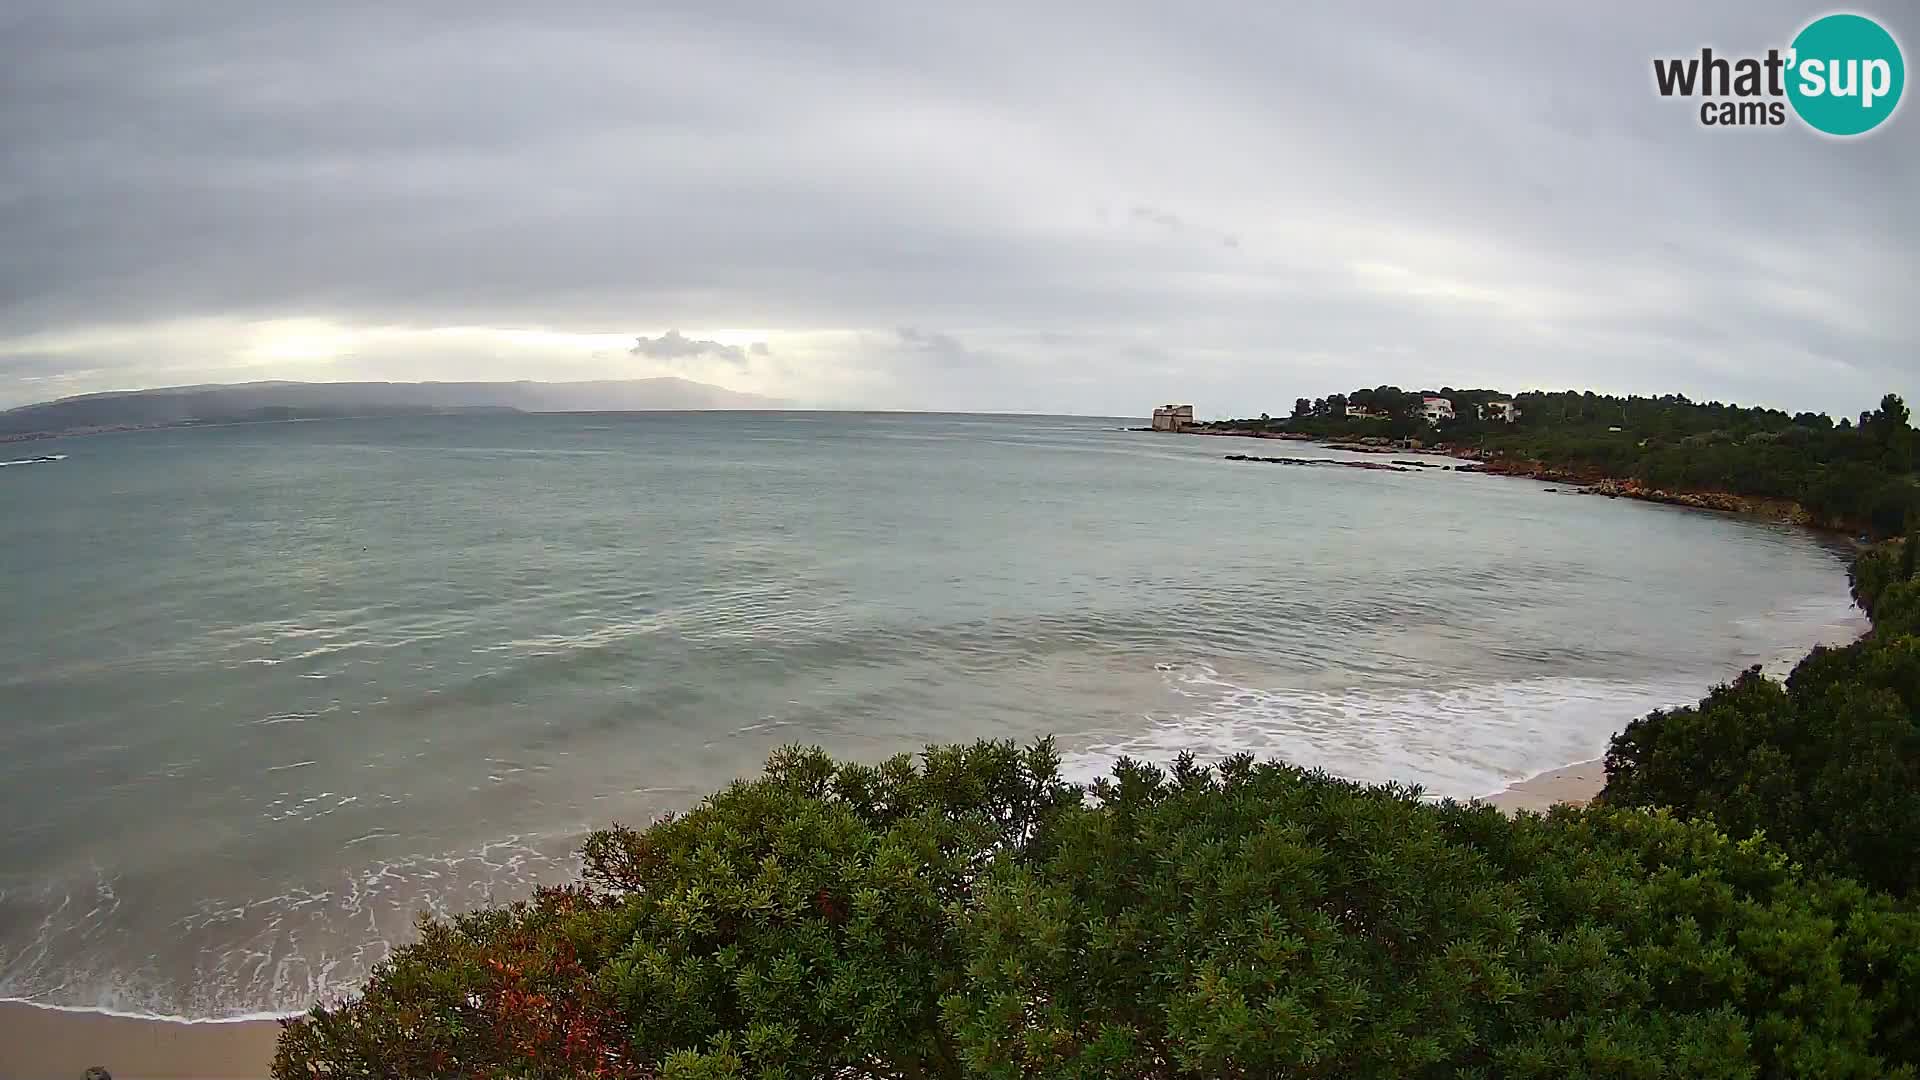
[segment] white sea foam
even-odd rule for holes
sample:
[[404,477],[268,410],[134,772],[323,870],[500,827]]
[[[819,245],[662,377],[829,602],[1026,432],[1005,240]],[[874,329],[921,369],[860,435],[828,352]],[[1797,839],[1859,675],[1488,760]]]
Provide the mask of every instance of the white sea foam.
[[1639,682],[1546,676],[1448,688],[1354,686],[1312,689],[1242,685],[1207,664],[1155,664],[1180,706],[1146,717],[1143,731],[1086,734],[1064,763],[1069,777],[1084,783],[1106,773],[1122,756],[1164,765],[1189,752],[1204,765],[1244,752],[1365,782],[1417,784],[1434,796],[1468,798],[1494,794],[1519,781],[1602,756],[1614,732],[1651,710],[1695,704],[1720,680],[1756,663],[1770,677],[1783,678],[1814,645],[1845,645],[1864,633],[1869,624],[1843,593],[1784,598],[1763,616],[1737,619],[1729,627],[1730,664],[1725,671],[1669,681]]
[[[96,866],[91,885],[73,882],[0,897],[10,908],[38,907],[37,927],[16,951],[0,950],[0,1001],[135,1018],[220,1022],[272,1018],[352,994],[369,970],[409,937],[416,912],[441,915],[525,896],[536,884],[577,877],[576,833],[548,837],[514,836],[446,856],[405,855],[373,860],[325,888],[292,888],[250,899],[207,898],[165,927],[148,962],[130,967],[114,948],[124,914],[115,879]],[[386,840],[394,834],[377,831],[355,842]]]
[[136,1010],[127,1010],[102,1006],[84,1006],[53,1004],[29,998],[0,996],[0,1002],[26,1005],[46,1011],[108,1016],[120,1018],[200,1025],[211,1025],[278,1020],[297,1015],[301,1011],[244,1013],[215,1017],[191,1017]]
[[1366,782],[1417,784],[1436,796],[1481,796],[1531,775],[1602,754],[1610,736],[1629,720],[1651,710],[1696,701],[1706,688],[1696,683],[1653,685],[1552,677],[1455,688],[1315,689],[1262,688],[1237,685],[1206,664],[1165,671],[1171,689],[1192,703],[1165,715],[1148,716],[1144,730],[1116,735],[1091,735],[1065,762],[1069,777],[1084,782],[1103,774],[1122,756],[1165,765],[1186,751],[1208,764],[1242,752]]

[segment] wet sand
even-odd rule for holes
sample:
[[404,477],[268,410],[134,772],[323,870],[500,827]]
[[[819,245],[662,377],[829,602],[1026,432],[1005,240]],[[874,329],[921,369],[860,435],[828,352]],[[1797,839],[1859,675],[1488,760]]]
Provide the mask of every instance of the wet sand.
[[1597,795],[1605,785],[1604,759],[1595,759],[1559,768],[1515,783],[1501,792],[1480,800],[1511,814],[1519,810],[1542,812],[1561,803],[1583,805]]
[[267,1076],[280,1026],[273,1020],[192,1023],[43,1008],[16,1002],[0,1002],[0,1080],[80,1080],[88,1066],[102,1066],[117,1080],[264,1080]]

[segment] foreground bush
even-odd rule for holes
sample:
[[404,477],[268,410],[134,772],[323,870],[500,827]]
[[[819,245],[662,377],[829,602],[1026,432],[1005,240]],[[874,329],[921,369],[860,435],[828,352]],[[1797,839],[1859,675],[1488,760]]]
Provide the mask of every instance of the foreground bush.
[[1805,877],[1772,845],[1660,814],[1609,808],[1518,819],[1238,757],[1214,772],[1183,763],[1171,772],[1125,763],[1087,794],[1060,782],[1050,746],[1023,751],[996,744],[930,750],[921,764],[835,765],[816,750],[777,753],[763,779],[731,786],[680,819],[594,835],[585,849],[586,884],[512,907],[433,924],[377,973],[359,999],[297,1021],[283,1034],[275,1077],[431,1075],[751,1077],[1413,1077],[1912,1076],[1920,1002],[1920,920],[1891,900],[1849,882]]
[[1901,894],[1920,894],[1920,637],[1920,579],[1915,579],[1912,554],[1920,545],[1896,542],[1861,554],[1852,571],[1855,598],[1873,619],[1874,633],[1845,649],[1815,648],[1782,685],[1752,670],[1709,694],[1698,706],[1655,712],[1628,725],[1612,742],[1607,758],[1608,782],[1600,800],[1614,806],[1670,807],[1678,814],[1709,816],[1736,837],[1762,833],[1808,865]]
[[1059,781],[1052,748],[983,744],[931,749],[918,766],[903,755],[877,767],[834,763],[818,750],[785,749],[770,757],[765,777],[712,795],[693,811],[638,832],[619,828],[594,834],[585,844],[583,888],[543,892],[530,902],[421,925],[421,939],[378,968],[360,998],[335,1009],[318,1008],[283,1032],[273,1072],[276,1077],[493,1075],[530,1076],[827,1076],[889,1060],[935,1075],[954,1075],[955,1052],[938,1022],[938,1001],[961,986],[961,953],[949,923],[997,852],[1019,848],[1043,815],[1079,794]]
[[969,985],[946,1008],[970,1071],[981,1076],[1595,1077],[1874,1076],[1916,1058],[1910,1023],[1920,1001],[1920,922],[1855,885],[1808,883],[1764,841],[1733,842],[1713,827],[1643,813],[1597,810],[1509,820],[1486,806],[1430,805],[1397,788],[1370,788],[1241,758],[1212,775],[1183,765],[1169,775],[1125,766],[1100,806],[1063,811],[1042,856],[1028,866],[1005,866],[961,925],[969,956]]

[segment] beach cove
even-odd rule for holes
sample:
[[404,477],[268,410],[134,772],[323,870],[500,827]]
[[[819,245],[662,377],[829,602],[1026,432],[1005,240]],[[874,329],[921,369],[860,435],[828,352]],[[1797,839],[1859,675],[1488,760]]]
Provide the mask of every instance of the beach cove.
[[[1496,476],[1223,466],[1214,444],[1122,432],[1117,423],[1049,418],[773,416],[724,421],[695,417],[425,418],[109,435],[62,441],[60,464],[13,471],[11,493],[40,502],[13,549],[61,553],[6,584],[58,618],[13,645],[21,664],[0,679],[0,703],[56,722],[11,734],[10,759],[63,760],[62,796],[40,803],[4,863],[25,873],[0,904],[0,982],[8,996],[71,1008],[202,1018],[276,1013],[344,993],[421,910],[457,911],[568,878],[585,829],[685,807],[790,741],[870,760],[931,742],[1057,735],[1074,778],[1097,776],[1119,757],[1273,755],[1367,781],[1410,780],[1441,796],[1549,799],[1591,792],[1598,769],[1553,772],[1594,758],[1619,726],[1653,708],[1693,701],[1749,664],[1788,664],[1814,643],[1851,640],[1864,625],[1847,600],[1841,552],[1803,531],[1618,500],[1540,498],[1540,483]],[[100,1015],[13,1004],[0,1023],[88,1046],[124,1036],[85,1033]],[[192,1024],[186,1041],[247,1062],[265,1027]],[[150,506],[183,514],[160,546],[104,525]],[[183,835],[165,818],[119,833],[178,795],[208,828]],[[30,531],[50,522],[99,540],[64,551]],[[63,579],[59,565],[80,561],[139,576]],[[76,499],[103,482],[124,493],[109,505]],[[126,629],[106,636],[95,621],[111,610]],[[516,512],[498,515],[500,491],[516,492]],[[143,1066],[98,1060],[120,1077]]]

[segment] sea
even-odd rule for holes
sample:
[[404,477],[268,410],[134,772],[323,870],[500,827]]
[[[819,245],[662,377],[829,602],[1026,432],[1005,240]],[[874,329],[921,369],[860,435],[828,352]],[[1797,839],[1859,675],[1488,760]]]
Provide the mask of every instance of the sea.
[[349,993],[422,914],[508,901],[571,875],[586,830],[684,809],[793,742],[863,761],[956,740],[1055,738],[1075,779],[1096,778],[1123,756],[1158,761],[1251,752],[1361,780],[1419,785],[1432,797],[1472,797],[1603,752],[1612,733],[1650,709],[1688,703],[1755,663],[1780,672],[1814,642],[1851,640],[1865,625],[1847,598],[1844,550],[1805,530],[1440,468],[1391,471],[1225,461],[1227,453],[1353,461],[1359,456],[1308,444],[1138,432],[1139,419],[847,413],[641,413],[375,418],[126,432],[12,445],[0,474],[0,997],[56,1007],[202,1019],[280,1014]]

